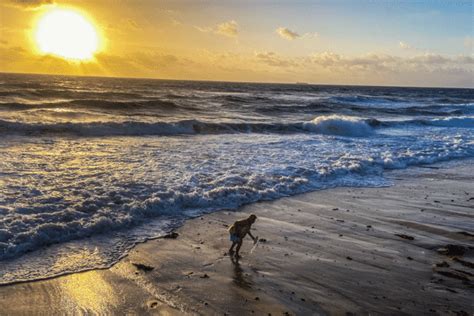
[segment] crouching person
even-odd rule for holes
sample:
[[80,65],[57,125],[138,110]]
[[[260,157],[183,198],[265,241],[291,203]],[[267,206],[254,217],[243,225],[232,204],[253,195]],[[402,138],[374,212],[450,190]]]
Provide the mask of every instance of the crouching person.
[[[256,215],[252,214],[248,218],[241,220],[236,221],[229,229],[230,236],[230,240],[232,244],[228,252],[231,257],[235,254],[235,258],[240,258],[239,251],[241,247],[243,239],[247,234],[251,237],[255,244],[257,242],[257,238],[256,238],[250,233],[251,226],[255,221],[257,219]],[[237,246],[235,252],[234,251],[234,246]]]

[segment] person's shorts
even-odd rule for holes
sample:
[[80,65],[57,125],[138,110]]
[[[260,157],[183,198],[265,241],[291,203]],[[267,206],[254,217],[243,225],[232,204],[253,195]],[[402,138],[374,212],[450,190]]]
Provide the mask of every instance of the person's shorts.
[[239,242],[240,240],[239,236],[238,236],[234,234],[230,234],[230,241],[235,242]]

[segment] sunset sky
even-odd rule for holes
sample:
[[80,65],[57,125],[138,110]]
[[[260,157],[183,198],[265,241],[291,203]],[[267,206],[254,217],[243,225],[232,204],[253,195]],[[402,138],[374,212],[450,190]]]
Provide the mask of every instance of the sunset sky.
[[[0,0],[0,72],[15,72],[204,80],[279,82],[302,82],[326,84],[365,84],[380,85],[473,87],[474,56],[473,51],[473,1],[438,1],[352,0],[320,1],[198,1],[106,0],[96,1]],[[45,54],[39,51],[33,35],[41,16],[56,8],[67,8],[80,12],[92,22],[99,34],[100,48],[90,60],[78,61]]]

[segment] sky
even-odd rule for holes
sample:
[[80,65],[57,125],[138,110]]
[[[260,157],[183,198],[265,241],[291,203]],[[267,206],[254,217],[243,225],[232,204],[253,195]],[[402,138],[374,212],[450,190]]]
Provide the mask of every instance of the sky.
[[[199,80],[336,84],[461,87],[474,87],[474,10],[472,1],[454,0],[359,0],[267,1],[249,0],[215,1],[103,0],[99,1],[81,0],[74,1],[48,0],[0,0],[0,72],[36,73]],[[91,59],[82,61],[66,59],[40,51],[34,37],[39,21],[44,14],[58,8],[67,8],[82,13],[95,26],[99,35],[100,47]]]

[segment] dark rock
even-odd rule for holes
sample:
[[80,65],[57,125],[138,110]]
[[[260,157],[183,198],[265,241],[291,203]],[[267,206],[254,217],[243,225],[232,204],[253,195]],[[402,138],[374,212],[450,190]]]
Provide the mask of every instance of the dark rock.
[[468,237],[474,237],[474,234],[468,232],[462,231],[461,231],[457,233]]
[[455,271],[446,271],[442,270],[444,271],[436,271],[437,273],[447,277],[456,279],[469,282],[469,278],[463,273]]
[[411,236],[404,234],[395,234],[395,236],[397,236],[403,239],[409,240],[413,240],[416,239],[412,236]]
[[442,254],[448,256],[463,256],[467,250],[466,247],[459,245],[449,244],[439,249],[436,251],[440,254]]
[[206,274],[203,275],[199,277],[205,279],[203,278],[208,278],[210,277]]
[[449,267],[450,265],[445,261],[444,261],[440,263],[436,263],[435,266],[438,267],[442,267],[440,268],[445,267]]
[[463,265],[464,266],[474,269],[474,263],[464,260],[460,259],[456,257],[457,258],[453,258],[453,260]]
[[413,260],[413,258],[409,256],[406,258],[409,260]]
[[137,269],[147,272],[151,271],[155,268],[154,267],[139,263],[132,263]]
[[346,259],[349,260],[354,260],[349,256],[347,256]]
[[172,232],[168,234],[163,236],[163,238],[168,239],[175,239],[180,235],[176,232]]

